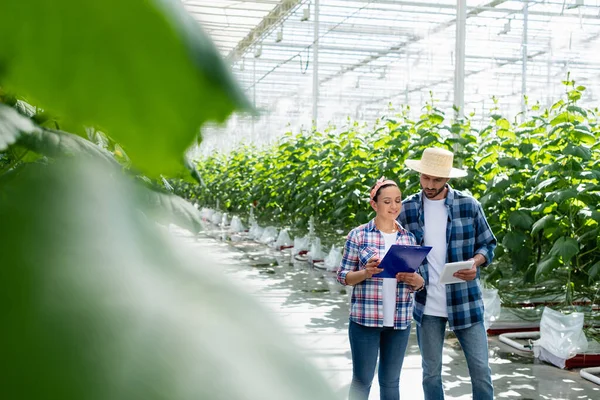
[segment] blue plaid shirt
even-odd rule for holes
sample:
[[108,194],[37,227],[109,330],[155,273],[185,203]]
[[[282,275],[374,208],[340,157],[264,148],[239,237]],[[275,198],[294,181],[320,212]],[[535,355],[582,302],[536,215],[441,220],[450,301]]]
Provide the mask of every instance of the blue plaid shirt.
[[[448,191],[445,203],[448,213],[448,219],[446,231],[447,253],[447,262],[454,262],[465,261],[471,258],[476,254],[482,254],[486,259],[486,263],[481,266],[488,265],[493,259],[496,240],[486,219],[479,202],[471,196],[453,189],[447,184]],[[466,328],[483,321],[484,309],[478,271],[476,280],[446,285],[446,299],[449,325],[452,330]],[[405,229],[414,234],[418,244],[422,246],[424,239],[424,219],[422,191],[405,199],[398,220]],[[427,286],[429,282],[427,258],[421,266],[419,272],[425,280],[426,288],[415,295],[414,317],[417,323],[421,323],[426,301]]]

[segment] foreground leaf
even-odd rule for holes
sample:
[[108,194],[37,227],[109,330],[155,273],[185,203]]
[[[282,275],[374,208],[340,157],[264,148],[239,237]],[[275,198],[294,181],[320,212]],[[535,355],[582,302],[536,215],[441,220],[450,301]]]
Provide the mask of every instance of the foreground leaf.
[[102,168],[72,159],[69,163],[59,161],[47,167],[36,165],[22,166],[18,175],[4,176],[1,181],[0,214],[2,239],[0,246],[0,290],[2,294],[2,337],[0,348],[2,363],[10,367],[3,370],[3,397],[13,399],[53,398],[67,400],[194,399],[273,400],[335,399],[334,395],[315,369],[296,354],[286,335],[266,312],[221,273],[214,259],[197,254],[190,259],[186,250],[161,234],[137,210],[130,182],[117,174],[104,172]]
[[31,133],[38,129],[30,119],[20,115],[17,111],[10,107],[0,104],[0,151],[3,151],[16,141],[22,132]]
[[118,163],[110,152],[87,140],[71,133],[41,128],[30,134],[21,135],[17,143],[26,148],[39,154],[54,158],[64,156],[91,157],[95,159],[102,160],[115,167],[119,167]]
[[179,171],[184,151],[194,140],[204,122],[210,120],[222,121],[236,108],[247,108],[246,100],[208,37],[184,10],[180,2],[163,0],[115,0],[93,1],[57,0],[50,2],[43,0],[7,0],[0,3],[0,80],[5,88],[27,97],[30,102],[57,115],[62,115],[79,124],[99,127],[124,147],[136,166],[146,173],[155,176]]
[[175,195],[157,192],[149,189],[143,188],[140,194],[144,205],[143,209],[151,215],[153,219],[162,222],[166,224],[171,223],[175,224],[192,232],[196,233],[200,231],[202,227],[202,219],[199,211],[192,204],[180,197]]

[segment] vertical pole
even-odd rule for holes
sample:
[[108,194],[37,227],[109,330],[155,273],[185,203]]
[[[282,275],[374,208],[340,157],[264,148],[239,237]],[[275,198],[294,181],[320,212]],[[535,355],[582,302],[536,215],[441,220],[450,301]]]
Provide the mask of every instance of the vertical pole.
[[[548,42],[547,61],[547,79],[546,90],[548,91],[546,95],[546,106],[549,107],[553,104],[552,103],[554,89],[552,85],[552,81],[551,77],[552,73],[552,39],[550,38]],[[553,90],[550,92],[550,88]]]
[[458,120],[464,116],[464,104],[465,70],[465,58],[466,36],[466,0],[457,0],[456,30],[455,53],[455,65],[454,88],[454,105],[458,110],[455,115]]
[[319,76],[318,72],[319,68],[319,6],[319,0],[314,0],[314,30],[313,53],[313,78],[312,93],[313,97],[312,102],[313,105],[312,116],[314,126],[317,127],[318,119],[318,112],[319,90]]
[[[254,57],[253,60],[253,80],[252,78],[253,86],[253,98],[252,103],[255,111],[256,109],[256,89],[257,85],[256,78],[256,57]],[[256,117],[253,113],[252,118],[252,138],[251,142],[254,143],[256,138],[255,133],[255,129]]]
[[524,120],[527,109],[527,106],[525,98],[527,94],[527,73],[528,51],[528,0],[524,0],[523,11],[523,23],[522,46],[522,73],[521,102],[522,120]]

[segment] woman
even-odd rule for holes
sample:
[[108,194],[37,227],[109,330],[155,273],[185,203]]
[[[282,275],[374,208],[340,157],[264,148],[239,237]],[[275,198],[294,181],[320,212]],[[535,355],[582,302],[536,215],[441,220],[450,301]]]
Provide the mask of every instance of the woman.
[[413,304],[412,291],[423,289],[424,279],[418,273],[397,273],[396,279],[372,277],[384,270],[378,267],[380,261],[393,244],[416,245],[415,237],[396,222],[400,212],[402,199],[400,190],[395,182],[381,177],[370,190],[370,204],[377,214],[371,221],[352,230],[348,235],[341,264],[337,274],[337,279],[341,284],[354,286],[352,297],[350,314],[349,335],[353,366],[353,375],[350,391],[349,400],[368,399],[379,352],[379,370],[380,400],[399,399],[399,385],[400,373],[409,336]]

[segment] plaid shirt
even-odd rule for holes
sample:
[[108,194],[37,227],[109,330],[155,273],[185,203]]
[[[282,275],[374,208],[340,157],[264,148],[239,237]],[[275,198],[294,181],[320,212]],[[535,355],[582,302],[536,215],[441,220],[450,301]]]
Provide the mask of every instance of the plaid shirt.
[[[471,196],[455,190],[447,184],[448,191],[445,202],[448,212],[448,219],[446,231],[447,253],[447,262],[454,262],[463,261],[473,258],[475,254],[481,254],[486,258],[486,262],[483,266],[489,264],[493,259],[496,240],[486,219],[480,204]],[[449,325],[452,330],[466,328],[483,321],[484,309],[478,271],[475,280],[446,285],[446,299]],[[423,244],[424,238],[424,217],[421,191],[405,199],[398,220],[406,229],[415,235],[418,244]],[[426,301],[426,293],[429,282],[427,258],[418,270],[425,280],[426,288],[415,295],[416,304],[413,316],[419,325],[421,323]]]
[[[369,259],[383,253],[385,249],[385,242],[383,234],[376,228],[374,219],[368,223],[353,229],[348,235],[343,254],[342,261],[337,273],[337,279],[341,284],[346,285],[346,277],[349,272],[364,269]],[[383,327],[383,278],[372,277],[356,284],[353,289],[351,303],[350,320],[361,325],[371,327]],[[394,318],[394,329],[405,329],[410,325],[413,306],[412,290],[403,282],[399,282],[397,286],[396,311]],[[416,245],[414,236],[399,225],[396,244],[411,245]]]

